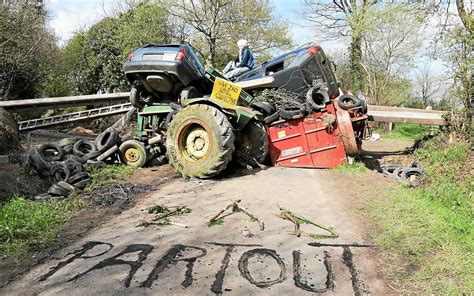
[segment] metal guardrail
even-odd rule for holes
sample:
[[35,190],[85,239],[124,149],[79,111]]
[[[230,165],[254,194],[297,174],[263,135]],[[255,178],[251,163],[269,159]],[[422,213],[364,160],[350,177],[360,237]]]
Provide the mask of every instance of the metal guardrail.
[[131,103],[122,104],[109,106],[93,109],[77,112],[54,116],[42,118],[38,118],[19,122],[18,124],[20,132],[24,132],[42,128],[54,126],[72,122],[75,122],[83,120],[103,117],[126,113],[132,109]]
[[100,104],[112,104],[128,102],[129,92],[123,92],[121,93],[101,94],[77,96],[60,97],[44,98],[23,100],[5,101],[0,101],[0,109],[4,109],[9,112],[16,113],[35,111],[49,109],[70,107],[79,106],[84,106]]

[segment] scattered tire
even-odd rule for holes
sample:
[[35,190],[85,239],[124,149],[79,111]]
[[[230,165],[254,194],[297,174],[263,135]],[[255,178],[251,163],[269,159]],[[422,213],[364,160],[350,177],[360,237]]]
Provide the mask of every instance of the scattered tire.
[[265,118],[264,120],[265,124],[270,124],[275,121],[279,119],[280,117],[280,113],[281,112],[277,111],[276,112],[266,117]]
[[266,102],[253,102],[251,106],[253,108],[260,112],[266,117],[276,112],[276,109],[274,105],[270,103]]
[[285,106],[281,108],[279,113],[282,118],[290,120],[293,119],[298,119],[304,117],[304,116],[306,113],[305,107],[304,106],[294,107],[289,106]]
[[58,143],[58,145],[61,147],[63,147],[71,145],[73,146],[78,140],[77,138],[65,138],[61,139]]
[[88,173],[84,172],[82,172],[72,176],[68,179],[68,183],[74,186],[74,184],[81,181],[85,179],[89,179],[90,178]]
[[70,160],[72,160],[80,163],[83,164],[87,161],[82,157],[77,156],[73,154],[68,154],[70,155],[66,155],[64,159],[65,161]]
[[71,154],[73,149],[73,145],[67,145],[63,147],[63,149],[65,153],[65,155],[67,155]]
[[115,144],[115,146],[111,147],[106,151],[101,154],[101,155],[97,157],[97,161],[103,161],[107,159],[107,158],[111,156],[119,150],[119,146],[118,148]]
[[83,167],[82,163],[79,162],[72,159],[71,159],[64,161],[64,163],[68,168],[70,172],[71,175],[74,175],[83,171]]
[[62,163],[57,163],[53,165],[50,170],[50,176],[53,177],[54,181],[56,182],[63,181],[67,181],[69,178],[71,174],[70,170],[67,165],[66,165]]
[[195,104],[187,107],[180,111],[171,122],[167,130],[166,152],[170,165],[174,167],[177,172],[186,177],[210,178],[217,175],[224,170],[231,159],[235,148],[234,143],[235,137],[233,132],[233,128],[226,116],[220,111],[214,107],[201,104]]
[[35,196],[34,197],[35,200],[40,201],[44,201],[54,199],[56,198],[52,195],[48,193],[42,193],[44,194],[39,194]]
[[81,157],[85,156],[85,155],[95,151],[97,151],[97,149],[94,141],[92,141],[84,139],[80,139],[74,144],[73,151],[74,155]]
[[244,165],[257,166],[263,163],[268,155],[269,147],[269,142],[265,128],[261,122],[251,121],[245,127],[240,133],[239,137],[236,138],[236,160],[239,164]]
[[338,104],[341,109],[347,110],[359,107],[361,106],[361,101],[358,97],[351,95],[345,94],[338,98]]
[[59,181],[61,182],[56,183],[57,186],[62,188],[68,191],[69,193],[69,194],[73,192],[76,188],[68,183],[63,181]]
[[415,187],[419,186],[421,185],[423,181],[425,176],[424,171],[417,167],[411,167],[406,169],[405,169],[402,174],[402,178],[408,182],[410,186]]
[[28,155],[29,161],[30,163],[37,172],[41,174],[44,174],[44,172],[49,171],[49,166],[46,162],[40,155],[37,150],[33,147],[31,147],[29,151],[29,157]]
[[105,151],[116,144],[119,139],[119,135],[118,131],[114,128],[107,128],[104,132],[100,133],[95,140],[95,144],[98,151],[103,152]]
[[66,197],[71,194],[70,193],[69,191],[55,184],[54,184],[48,189],[48,193],[54,196],[62,196]]
[[74,184],[73,186],[78,189],[82,190],[86,187],[90,180],[91,179],[88,178],[84,179],[75,183]]
[[138,167],[143,167],[147,163],[148,159],[148,153],[144,145],[140,142],[134,140],[130,140],[121,144],[119,148],[120,149],[122,161],[127,165]]
[[65,152],[60,146],[54,143],[48,143],[43,145],[39,148],[38,152],[43,159],[48,162],[57,161],[61,160],[64,156]]
[[323,90],[318,87],[312,87],[307,91],[306,96],[306,101],[308,105],[312,111],[319,111],[325,108],[326,104],[329,100],[329,96],[327,92],[328,91]]
[[89,153],[83,156],[83,157],[86,161],[88,160],[95,159],[102,154],[100,153],[102,152],[97,151],[93,151]]

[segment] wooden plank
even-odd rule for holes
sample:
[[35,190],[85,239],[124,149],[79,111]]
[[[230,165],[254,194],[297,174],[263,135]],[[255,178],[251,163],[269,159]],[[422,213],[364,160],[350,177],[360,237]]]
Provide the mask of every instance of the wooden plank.
[[235,84],[246,90],[250,90],[251,89],[269,87],[274,81],[274,77],[266,77],[262,78],[246,81],[235,82],[234,84]]
[[0,107],[10,112],[27,112],[48,109],[69,107],[78,106],[84,106],[105,103],[127,102],[129,97],[129,92],[120,92],[122,93],[101,94],[77,96],[60,97],[44,98],[23,100],[3,101],[0,102]]
[[380,122],[406,123],[418,124],[431,125],[445,125],[447,124],[441,114],[434,113],[410,112],[404,112],[382,111],[377,111],[369,110],[368,114],[369,116],[369,120]]
[[368,108],[369,111],[381,111],[390,112],[388,111],[395,112],[414,112],[418,113],[437,114],[443,114],[447,113],[445,111],[433,110],[419,109],[413,108],[409,108],[393,107],[385,106],[369,105]]

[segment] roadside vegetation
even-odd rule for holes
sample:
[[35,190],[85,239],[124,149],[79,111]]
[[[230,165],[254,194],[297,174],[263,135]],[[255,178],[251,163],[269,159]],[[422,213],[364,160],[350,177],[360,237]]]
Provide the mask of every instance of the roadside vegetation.
[[470,146],[467,142],[457,141],[449,143],[440,135],[424,143],[420,149],[416,150],[413,156],[421,164],[427,175],[426,183],[422,188],[412,189],[397,184],[379,191],[366,205],[367,214],[377,223],[372,230],[372,236],[382,253],[384,262],[388,263],[385,270],[390,279],[395,285],[395,289],[408,294],[418,292],[425,294],[450,295],[470,294],[474,292],[473,266],[474,236],[472,232],[473,210],[474,176],[469,164]]
[[14,255],[20,256],[31,249],[39,251],[50,245],[56,239],[57,235],[67,224],[71,219],[74,212],[84,206],[86,202],[75,199],[70,199],[59,201],[36,202],[16,196],[1,206],[0,211],[0,256],[3,258],[7,256]]
[[394,128],[390,132],[380,128],[374,132],[381,134],[382,138],[388,139],[405,140],[417,140],[422,138],[427,135],[429,135],[432,130],[437,128],[428,126],[416,124],[394,124]]
[[[58,235],[68,224],[78,210],[88,206],[88,202],[84,199],[80,199],[80,193],[76,193],[70,198],[64,200],[56,201],[37,202],[23,198],[19,196],[15,196],[11,199],[0,206],[0,257],[20,256],[31,250],[40,251],[54,243]],[[135,168],[130,166],[107,166],[103,168],[90,170],[91,180],[85,190],[87,194],[103,186],[117,182],[121,182],[125,180],[134,173]]]

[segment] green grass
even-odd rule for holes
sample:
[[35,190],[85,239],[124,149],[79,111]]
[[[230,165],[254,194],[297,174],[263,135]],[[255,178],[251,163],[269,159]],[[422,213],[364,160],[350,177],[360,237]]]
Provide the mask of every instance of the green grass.
[[74,199],[70,199],[59,201],[37,202],[24,199],[20,197],[15,197],[2,205],[0,209],[0,256],[21,255],[31,249],[40,250],[49,245],[54,241],[57,235],[64,227],[73,215],[73,211],[83,206],[83,202]]
[[89,183],[86,188],[86,191],[90,191],[98,187],[114,183],[115,182],[119,182],[124,181],[128,178],[135,172],[136,168],[132,166],[122,165],[109,165],[102,168],[88,169],[91,178]]
[[367,169],[364,163],[362,162],[356,161],[355,160],[353,164],[350,164],[346,163],[330,170],[337,173],[358,174],[367,172]]
[[388,139],[411,140],[415,140],[420,139],[424,136],[430,133],[431,127],[417,124],[409,124],[395,123],[394,129],[390,132],[382,130],[377,130],[374,132],[381,133],[382,137]]
[[459,142],[446,145],[440,136],[424,144],[422,148],[416,151],[414,157],[421,163],[427,174],[428,182],[423,188],[411,189],[398,185],[382,190],[375,195],[366,206],[367,211],[378,227],[372,231],[372,237],[381,250],[387,265],[386,271],[392,281],[394,281],[403,293],[412,294],[416,292],[424,294],[453,295],[474,293],[474,263],[473,207],[474,177],[472,173],[466,174],[465,163],[470,151],[468,144]]

